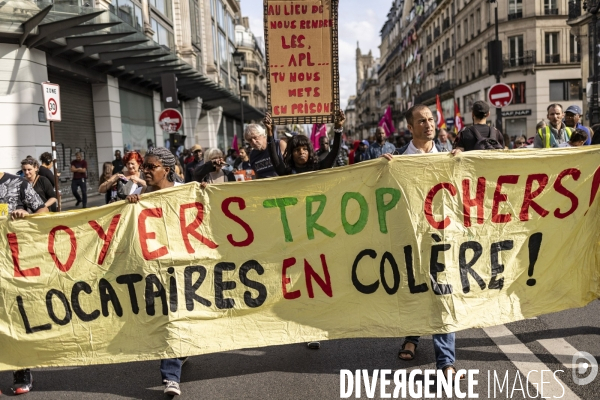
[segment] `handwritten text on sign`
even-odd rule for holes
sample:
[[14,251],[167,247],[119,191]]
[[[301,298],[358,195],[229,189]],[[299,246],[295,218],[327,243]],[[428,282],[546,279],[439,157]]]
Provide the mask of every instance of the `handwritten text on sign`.
[[333,95],[332,90],[332,54],[331,47],[333,22],[330,2],[321,0],[291,1],[267,1],[268,60],[269,64],[272,113],[274,117],[293,117],[329,115],[332,110]]

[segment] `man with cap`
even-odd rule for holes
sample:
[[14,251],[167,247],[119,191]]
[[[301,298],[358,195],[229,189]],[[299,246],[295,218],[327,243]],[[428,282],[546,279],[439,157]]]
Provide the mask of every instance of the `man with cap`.
[[581,108],[576,105],[570,105],[565,112],[564,121],[565,125],[570,128],[573,132],[577,129],[580,129],[586,132],[587,136],[587,140],[585,141],[584,145],[591,145],[591,134],[588,128],[583,125],[579,122],[581,120],[582,112]]
[[547,107],[547,117],[549,124],[544,128],[538,130],[534,137],[534,148],[553,148],[557,147],[561,144],[569,141],[572,133],[574,130],[570,128],[563,123],[563,117],[564,117],[562,104],[554,103]]
[[194,181],[193,177],[195,168],[204,164],[203,157],[202,159],[203,154],[202,147],[196,143],[190,150],[193,156],[193,161],[192,161],[185,165],[185,182],[188,183]]
[[503,136],[497,129],[487,125],[487,119],[490,115],[489,106],[485,101],[475,101],[472,106],[472,113],[473,125],[465,128],[459,133],[453,148],[462,151],[470,151],[475,150],[475,147],[479,140],[477,137],[490,139],[496,141],[503,147],[505,146]]
[[369,157],[367,153],[368,151],[369,146],[369,142],[366,140],[362,140],[359,144],[358,150],[356,152],[354,156],[354,163],[356,163],[364,161],[369,159]]

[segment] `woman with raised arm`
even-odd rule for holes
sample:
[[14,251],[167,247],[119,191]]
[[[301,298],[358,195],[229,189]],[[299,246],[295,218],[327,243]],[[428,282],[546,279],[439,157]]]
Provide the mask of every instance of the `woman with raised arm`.
[[345,117],[342,110],[338,110],[335,114],[334,131],[334,140],[333,145],[329,153],[323,160],[319,161],[309,138],[303,135],[296,135],[289,139],[283,157],[283,163],[278,156],[276,144],[273,135],[271,116],[267,113],[263,121],[267,134],[268,147],[271,158],[271,162],[279,176],[309,172],[333,167],[340,150],[343,127]]

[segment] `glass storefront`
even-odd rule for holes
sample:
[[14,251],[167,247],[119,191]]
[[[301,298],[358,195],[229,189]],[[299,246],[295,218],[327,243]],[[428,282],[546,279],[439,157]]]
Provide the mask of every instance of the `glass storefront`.
[[152,98],[133,92],[119,88],[123,142],[125,152],[134,150],[138,151],[143,155],[147,152],[148,148],[156,145],[155,131],[153,113]]

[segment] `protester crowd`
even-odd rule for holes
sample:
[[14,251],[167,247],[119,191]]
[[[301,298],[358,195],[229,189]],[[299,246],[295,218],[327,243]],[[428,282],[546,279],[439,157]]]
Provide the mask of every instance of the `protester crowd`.
[[[432,113],[426,105],[415,105],[405,114],[408,130],[392,140],[381,126],[369,140],[355,140],[348,144],[343,129],[345,118],[343,111],[334,112],[333,139],[322,135],[316,143],[305,135],[289,132],[278,138],[269,113],[260,124],[248,124],[244,133],[245,147],[228,149],[226,155],[218,148],[204,149],[197,143],[178,157],[164,147],[151,148],[143,157],[139,152],[131,151],[123,155],[117,150],[113,161],[104,163],[98,192],[104,195],[106,204],[121,200],[136,204],[140,199],[140,195],[191,182],[199,182],[202,188],[212,184],[298,174],[358,163],[382,157],[390,161],[395,156],[447,152],[455,155],[461,152],[478,150],[574,147],[600,143],[600,124],[589,128],[581,124],[581,108],[571,105],[564,112],[561,104],[550,104],[547,109],[547,120],[539,123],[532,137],[506,135],[488,124],[490,110],[487,103],[478,100],[472,107],[473,124],[459,132],[438,130]],[[21,162],[21,176],[0,172],[0,199],[2,215],[10,215],[11,219],[22,218],[29,214],[56,211],[57,201],[52,170],[52,155],[44,152],[39,161],[29,156]],[[456,374],[454,333],[435,335],[433,341],[438,368],[450,375]],[[78,152],[71,163],[72,181],[71,189],[78,205],[87,206],[87,163]],[[178,396],[181,368],[186,359],[170,359],[161,361],[160,369],[167,394]],[[13,393],[22,394],[32,390],[33,380],[29,369],[14,372]],[[408,361],[414,359],[419,341],[418,335],[405,338],[398,355],[400,359]],[[309,348],[319,348],[319,342],[309,342]]]

